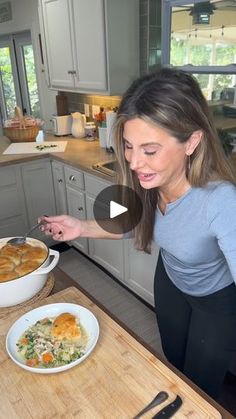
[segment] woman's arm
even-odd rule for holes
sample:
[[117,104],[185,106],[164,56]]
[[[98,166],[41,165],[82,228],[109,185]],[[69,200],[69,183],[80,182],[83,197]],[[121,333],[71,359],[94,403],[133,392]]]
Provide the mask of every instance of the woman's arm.
[[100,227],[95,220],[80,220],[74,217],[66,215],[60,215],[58,216],[43,216],[39,218],[39,221],[43,221],[44,224],[40,227],[43,232],[47,235],[52,236],[53,239],[59,241],[66,241],[73,240],[79,237],[95,238],[114,239],[122,239],[124,234],[114,234],[107,231]]

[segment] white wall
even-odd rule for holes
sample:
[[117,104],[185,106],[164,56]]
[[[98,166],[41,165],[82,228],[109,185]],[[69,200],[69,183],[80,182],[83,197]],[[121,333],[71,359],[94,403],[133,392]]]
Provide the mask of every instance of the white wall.
[[38,9],[38,4],[37,0],[10,0],[12,11],[12,20],[10,21],[0,23],[0,35],[14,33],[25,30],[30,30],[34,52],[35,52],[35,60],[40,102],[41,108],[41,116],[45,123],[45,128],[47,129],[51,128],[50,118],[53,113],[56,113],[56,105],[55,96],[57,92],[49,90],[47,87],[44,70],[41,61],[39,42],[38,36],[40,32],[39,26]]

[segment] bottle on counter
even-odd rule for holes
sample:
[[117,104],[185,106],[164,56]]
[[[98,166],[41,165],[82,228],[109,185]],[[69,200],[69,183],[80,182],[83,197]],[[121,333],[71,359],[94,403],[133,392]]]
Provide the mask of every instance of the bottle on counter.
[[95,120],[97,124],[97,126],[103,127],[107,126],[105,125],[106,121],[106,113],[104,109],[104,107],[100,107],[100,109],[99,113],[95,114]]

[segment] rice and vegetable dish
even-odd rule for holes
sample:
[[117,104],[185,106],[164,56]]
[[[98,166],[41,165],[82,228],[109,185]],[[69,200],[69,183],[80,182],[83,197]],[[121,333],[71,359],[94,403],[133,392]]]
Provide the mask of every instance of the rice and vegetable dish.
[[43,368],[50,368],[62,366],[70,363],[78,359],[84,355],[88,341],[88,334],[81,324],[79,324],[79,319],[69,313],[63,313],[55,318],[45,318],[36,322],[33,326],[29,327],[20,338],[17,343],[18,351],[27,365],[32,367]]

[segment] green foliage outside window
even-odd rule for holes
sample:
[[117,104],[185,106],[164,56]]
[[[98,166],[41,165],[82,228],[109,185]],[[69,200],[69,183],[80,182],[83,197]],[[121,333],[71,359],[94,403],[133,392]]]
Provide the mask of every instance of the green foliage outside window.
[[[5,105],[6,109],[7,117],[12,117],[14,113],[14,109],[17,104],[16,101],[16,96],[11,62],[10,51],[10,47],[2,47],[0,50],[0,74]],[[38,91],[37,84],[35,68],[34,58],[32,45],[26,45],[22,47],[22,54],[24,62],[24,66],[26,81],[27,91],[30,107],[30,112],[33,117],[40,118],[40,113]]]
[[32,45],[28,45],[23,47],[23,50],[25,67],[27,82],[29,99],[31,110],[31,114],[35,117],[40,117],[39,101],[37,83],[36,79],[35,66]]
[[16,99],[14,83],[12,73],[12,69],[10,57],[10,49],[7,47],[5,47],[0,49],[0,72],[1,78],[5,103],[7,114],[9,116],[16,105]]
[[[215,50],[214,63],[211,62],[212,52],[213,45],[209,42],[202,44],[192,44],[191,38],[187,39],[180,39],[177,37],[172,37],[171,42],[171,59],[170,61],[173,66],[183,66],[189,64],[196,66],[205,66],[216,65],[223,66],[235,62],[236,52],[236,45],[218,42],[215,46]],[[225,89],[234,87],[234,76],[230,74],[210,74],[210,68],[209,70],[209,74],[197,74],[195,75],[207,99],[221,99],[221,94]]]

